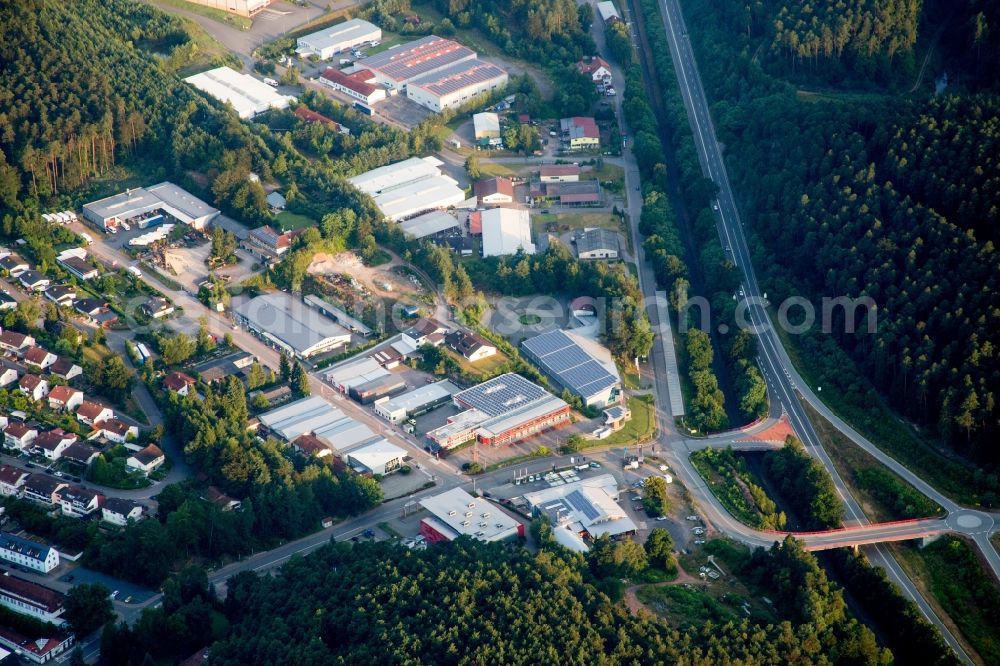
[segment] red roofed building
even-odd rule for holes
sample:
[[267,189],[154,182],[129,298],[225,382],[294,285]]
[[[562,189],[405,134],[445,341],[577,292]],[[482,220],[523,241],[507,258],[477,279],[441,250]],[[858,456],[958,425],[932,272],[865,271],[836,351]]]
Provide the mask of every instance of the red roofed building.
[[478,181],[474,187],[475,195],[480,205],[487,206],[496,206],[508,204],[512,204],[514,199],[514,193],[513,184],[511,180],[499,177],[496,177]]
[[196,380],[185,373],[175,371],[167,375],[164,379],[163,384],[165,389],[183,396],[187,396],[191,387],[196,384]]
[[577,63],[577,68],[579,72],[590,77],[594,83],[605,83],[611,80],[612,76],[612,71],[611,67],[601,56],[596,56],[588,62],[581,61]]
[[20,659],[29,661],[36,664],[42,664],[69,650],[74,644],[74,636],[57,634],[48,638],[40,638],[33,640],[10,628],[0,626],[0,645],[9,650],[18,653]]
[[65,597],[61,593],[30,581],[11,575],[2,575],[0,579],[0,604],[16,612],[28,615],[44,622],[50,622],[56,625],[64,624],[63,616]]
[[469,229],[470,235],[482,235],[482,213],[479,211],[473,211],[469,216]]
[[350,130],[331,119],[302,105],[295,109],[294,114],[301,119],[311,123],[317,122],[329,126],[343,134],[349,134]]
[[541,166],[539,170],[540,180],[543,183],[566,182],[578,182],[581,171],[579,165],[565,165],[547,164]]
[[363,69],[348,75],[334,68],[329,68],[320,75],[321,82],[353,98],[365,103],[369,106],[386,98],[386,93],[385,89],[375,84],[376,78],[373,72]]
[[53,387],[48,395],[48,402],[51,409],[62,411],[62,410],[71,411],[82,404],[84,397],[84,393],[78,389],[63,385],[58,385]]

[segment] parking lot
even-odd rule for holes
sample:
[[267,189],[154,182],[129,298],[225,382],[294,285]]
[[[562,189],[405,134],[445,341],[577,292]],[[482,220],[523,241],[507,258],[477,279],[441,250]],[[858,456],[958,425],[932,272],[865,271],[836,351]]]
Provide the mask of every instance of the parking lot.
[[58,578],[63,582],[70,582],[75,585],[84,584],[101,584],[108,588],[114,595],[115,600],[124,603],[143,603],[154,595],[156,591],[83,567],[77,567]]

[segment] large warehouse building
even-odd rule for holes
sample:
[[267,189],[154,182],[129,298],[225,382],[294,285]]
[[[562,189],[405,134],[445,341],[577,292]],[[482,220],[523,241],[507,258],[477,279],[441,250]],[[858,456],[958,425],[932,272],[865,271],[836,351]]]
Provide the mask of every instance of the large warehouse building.
[[137,188],[83,205],[83,217],[90,223],[103,230],[117,227],[123,223],[142,228],[163,222],[179,222],[202,230],[220,211],[175,185],[169,182],[163,182],[146,188]]
[[351,335],[350,331],[325,317],[296,298],[284,292],[272,292],[256,297],[233,308],[234,318],[277,348],[292,353],[301,358],[305,358],[334,350],[350,343]]
[[465,193],[454,179],[444,175],[439,168],[443,163],[435,157],[416,157],[375,169],[351,178],[349,182],[366,194],[371,196],[382,213],[390,220],[399,221],[432,210],[442,209],[463,203],[466,198]]
[[535,254],[536,248],[532,241],[532,236],[529,210],[523,209],[500,208],[491,208],[481,212],[482,234],[482,257],[510,255],[516,254],[519,250],[527,254]]
[[326,60],[338,53],[344,52],[364,44],[368,44],[382,39],[382,32],[380,28],[367,21],[360,19],[353,19],[298,38],[296,53],[307,57],[314,55],[322,60]]
[[185,78],[185,81],[212,97],[224,103],[230,103],[242,119],[250,119],[257,115],[273,109],[285,109],[295,97],[279,94],[275,89],[252,76],[238,72],[228,67],[220,67]]
[[497,446],[515,443],[536,434],[568,422],[570,409],[568,404],[516,373],[509,373],[494,378],[453,395],[454,404],[468,411],[451,418],[446,425],[427,433],[427,438],[437,449],[449,449],[474,438],[484,445]]
[[412,80],[406,85],[406,93],[408,98],[433,111],[438,112],[463,105],[480,95],[494,91],[506,85],[509,77],[506,71],[496,65],[475,59],[460,62]]
[[446,492],[421,499],[420,503],[431,515],[422,519],[420,525],[420,533],[431,543],[453,540],[461,536],[467,536],[483,542],[495,542],[525,535],[524,525],[488,501],[471,495],[461,488],[455,488]]
[[186,0],[191,3],[201,5],[247,17],[254,17],[271,4],[271,0]]
[[597,342],[569,331],[555,330],[526,339],[520,344],[526,356],[552,380],[581,399],[586,406],[602,407],[619,402],[622,390],[621,380],[615,363],[609,351]]
[[448,379],[416,388],[393,398],[384,397],[375,401],[372,408],[374,413],[392,423],[399,423],[409,418],[423,414],[450,401],[457,389]]
[[356,61],[356,67],[371,70],[375,75],[378,83],[392,89],[401,89],[414,79],[437,72],[451,65],[476,58],[475,52],[459,43],[431,35],[422,38]]
[[617,502],[619,495],[617,482],[611,474],[598,476],[525,494],[524,498],[535,516],[547,516],[552,526],[554,535],[559,542],[573,550],[582,551],[587,549],[582,537],[596,538],[605,534],[614,537],[634,533],[637,527]]

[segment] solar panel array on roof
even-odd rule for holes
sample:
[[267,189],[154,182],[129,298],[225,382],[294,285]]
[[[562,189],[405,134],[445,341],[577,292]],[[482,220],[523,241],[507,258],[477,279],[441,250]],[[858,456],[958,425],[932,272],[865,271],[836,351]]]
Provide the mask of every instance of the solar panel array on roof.
[[617,375],[610,372],[606,364],[601,362],[592,352],[582,347],[578,339],[559,329],[525,340],[522,344],[529,356],[548,374],[566,388],[585,399],[618,384],[620,380]]
[[600,514],[588,500],[583,495],[579,490],[573,490],[565,498],[573,508],[585,515],[588,520],[595,520]]
[[543,388],[515,373],[507,373],[455,394],[454,399],[467,407],[475,408],[492,418],[541,399],[549,395]]

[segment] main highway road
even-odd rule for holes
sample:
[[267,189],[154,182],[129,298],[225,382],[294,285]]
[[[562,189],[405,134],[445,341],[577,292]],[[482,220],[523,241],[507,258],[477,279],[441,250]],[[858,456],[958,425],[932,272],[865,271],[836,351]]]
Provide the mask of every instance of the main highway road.
[[[712,122],[708,104],[678,0],[660,0],[661,13],[680,89],[687,111],[703,173],[718,185],[718,229],[723,243],[743,277],[740,296],[747,320],[758,336],[761,364],[770,378],[771,398],[779,401],[788,414],[794,428],[810,453],[819,459],[832,476],[837,490],[846,508],[846,523],[850,526],[866,525],[868,521],[825,451],[796,393],[800,391],[803,397],[816,406],[822,405],[800,379],[771,326],[762,292],[757,282],[739,213]],[[965,529],[996,561],[996,552],[989,543],[988,536],[994,520],[988,515],[961,509],[886,455],[879,452],[878,458],[952,513],[948,521]],[[964,660],[971,661],[955,637],[943,623],[884,546],[876,545],[867,550],[872,561],[886,569],[908,597],[917,603],[924,615],[939,628],[947,641]],[[697,479],[687,457],[682,455],[678,461]],[[838,419],[830,419],[833,424],[847,433],[846,424]],[[860,445],[862,438],[852,430],[848,435]],[[864,448],[874,454],[877,448],[865,441]],[[833,416],[823,405],[819,412],[825,416]],[[885,527],[873,529],[888,537]],[[712,494],[699,492],[700,497]]]

